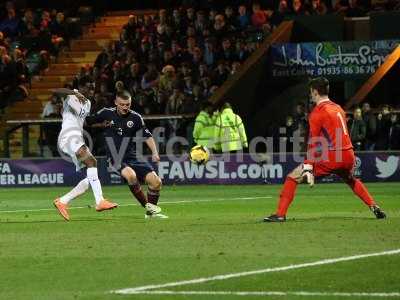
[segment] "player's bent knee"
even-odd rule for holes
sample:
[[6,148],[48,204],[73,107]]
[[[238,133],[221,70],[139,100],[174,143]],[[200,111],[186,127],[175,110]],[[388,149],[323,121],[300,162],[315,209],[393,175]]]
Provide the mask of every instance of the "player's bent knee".
[[147,177],[147,182],[150,187],[155,190],[160,190],[162,185],[162,182],[160,177],[154,173],[150,173]]
[[158,176],[156,176],[156,189],[160,190],[162,186],[162,181],[160,177]]
[[297,183],[301,183],[302,182],[302,178],[300,177],[294,176],[296,175],[291,173],[285,178],[290,179],[296,181]]
[[291,180],[295,180],[298,183],[302,183],[303,179],[302,174],[302,167],[300,166],[298,166],[287,175],[287,177],[293,179]]
[[355,183],[357,179],[353,176],[347,176],[345,177],[346,176],[342,177],[342,179],[344,182],[345,183],[350,186],[353,186]]
[[83,161],[86,165],[88,167],[97,167],[97,162],[96,158],[92,155],[90,154],[87,159]]
[[77,151],[76,155],[77,157],[77,158],[85,164],[87,168],[93,167],[97,167],[97,162],[96,158],[92,155],[88,148],[84,145]]
[[128,183],[128,184],[132,185],[137,183],[137,179],[136,175],[131,174],[127,176],[124,176],[124,177]]
[[137,178],[136,174],[132,169],[127,167],[128,168],[124,168],[121,172],[122,177],[129,183],[127,184],[135,184],[137,182]]

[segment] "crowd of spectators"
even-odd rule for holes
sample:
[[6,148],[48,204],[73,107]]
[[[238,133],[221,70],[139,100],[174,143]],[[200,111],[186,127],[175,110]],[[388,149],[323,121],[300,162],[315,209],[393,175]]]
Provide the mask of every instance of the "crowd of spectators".
[[[212,94],[231,76],[237,72],[245,60],[259,47],[265,36],[270,33],[271,28],[260,15],[265,16],[259,5],[255,4],[249,8],[243,5],[238,7],[227,6],[223,11],[209,10],[196,10],[192,8],[175,8],[170,10],[160,9],[156,15],[129,16],[129,22],[122,27],[119,40],[111,42],[98,56],[92,67],[83,67],[74,79],[72,87],[77,88],[80,83],[84,82],[88,88],[88,96],[92,101],[93,113],[106,106],[112,106],[116,92],[120,90],[126,90],[133,96],[133,110],[145,115],[153,114],[198,114],[203,103],[208,101]],[[178,122],[171,120],[162,124],[167,130],[167,136],[187,136],[189,122]]]
[[[379,109],[371,109],[369,102],[364,102],[361,107],[357,107],[352,111],[347,113],[348,118],[347,123],[350,137],[356,151],[373,151],[396,150],[400,150],[400,121],[398,112],[388,105],[384,105]],[[307,137],[308,132],[307,115],[307,110],[304,104],[298,104],[293,115],[289,115],[286,119],[284,134],[277,135],[281,138],[286,138],[286,150],[289,152],[293,151],[293,144],[290,139],[297,130],[297,135],[303,138]],[[306,145],[303,143],[300,150],[304,151]]]
[[[58,54],[60,48],[68,44],[69,36],[65,19],[64,13],[56,10],[35,10],[24,8],[17,8],[13,1],[7,1],[0,8],[0,112],[7,106],[13,102],[25,99],[28,94],[28,89],[31,77],[47,69],[49,65],[50,57]],[[30,64],[27,60],[31,55],[35,55],[36,59]]]
[[342,0],[338,1],[316,0],[296,0],[290,1],[280,0],[275,3],[271,1],[232,1],[236,6],[227,5],[222,7],[218,5],[201,5],[193,1],[183,1],[167,9],[161,9],[154,15],[131,15],[121,31],[119,41],[111,42],[98,56],[93,67],[82,68],[72,84],[75,89],[80,81],[87,82],[94,105],[94,111],[106,106],[111,106],[117,89],[129,91],[134,99],[135,110],[143,114],[177,114],[198,112],[202,102],[207,101],[219,86],[239,70],[241,65],[260,44],[264,38],[274,30],[284,19],[300,15],[321,15],[329,13],[339,13],[351,16],[359,16],[378,7],[361,0]]
[[356,108],[353,113],[353,117],[349,121],[349,132],[354,146],[356,150],[366,150],[370,151],[377,150],[375,151],[384,150],[400,150],[400,121],[397,113],[395,113],[389,105],[383,105],[380,111],[376,113],[372,112],[371,108],[369,103],[364,103],[361,108]]
[[131,93],[135,101],[135,110],[144,114],[177,114],[198,112],[201,103],[207,100],[231,75],[236,73],[241,65],[258,46],[270,29],[266,22],[252,17],[260,11],[259,5],[253,5],[251,14],[246,6],[226,7],[223,12],[196,10],[192,8],[176,8],[169,11],[161,9],[157,15],[129,16],[129,21],[122,29],[119,41],[110,43],[98,56],[92,68],[83,68],[76,77],[73,86],[77,87],[79,81],[85,80],[92,88],[92,96],[96,103],[95,109],[112,104],[113,96],[118,89],[124,89]]

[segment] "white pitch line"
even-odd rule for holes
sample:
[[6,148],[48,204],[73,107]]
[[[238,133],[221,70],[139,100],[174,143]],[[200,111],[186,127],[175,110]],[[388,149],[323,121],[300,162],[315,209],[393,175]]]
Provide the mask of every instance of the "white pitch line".
[[244,272],[219,275],[210,277],[206,277],[189,280],[180,281],[167,283],[163,284],[141,286],[132,288],[128,288],[111,291],[111,293],[124,294],[129,294],[136,293],[139,291],[145,291],[170,287],[180,286],[201,283],[228,279],[232,278],[236,278],[246,276],[291,270],[296,269],[318,266],[330,264],[334,264],[340,262],[356,260],[371,257],[400,254],[400,249],[396,249],[394,250],[372,253],[327,259],[325,259],[308,263],[294,264],[286,266],[280,267],[269,268]]
[[201,295],[218,296],[222,295],[241,296],[300,296],[339,297],[400,297],[400,292],[393,292],[389,293],[379,292],[368,293],[364,292],[318,292],[296,291],[233,291],[182,291],[162,290],[157,291],[138,291],[131,294],[159,295]]
[[[170,201],[160,202],[160,205],[169,204],[193,203],[202,202],[208,202],[229,201],[246,200],[267,199],[269,199],[273,197],[271,196],[259,196],[257,197],[242,197],[232,198],[206,199],[190,200],[174,201]],[[54,211],[54,208],[45,208],[41,209],[19,210],[9,210],[1,211],[0,209],[0,214],[3,213],[8,213],[29,212]],[[131,204],[121,205],[117,206],[119,207],[140,206],[138,205],[140,204],[133,203]],[[68,209],[86,209],[90,207],[88,206],[82,206],[78,207],[71,207]]]

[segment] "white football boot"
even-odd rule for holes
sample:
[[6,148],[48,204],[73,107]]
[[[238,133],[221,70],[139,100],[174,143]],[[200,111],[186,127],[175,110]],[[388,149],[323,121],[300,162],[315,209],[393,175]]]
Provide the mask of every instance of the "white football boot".
[[161,212],[161,208],[159,206],[149,203],[147,203],[145,207],[146,209],[145,219],[150,218],[155,218],[166,219],[169,217],[165,215],[160,213]]

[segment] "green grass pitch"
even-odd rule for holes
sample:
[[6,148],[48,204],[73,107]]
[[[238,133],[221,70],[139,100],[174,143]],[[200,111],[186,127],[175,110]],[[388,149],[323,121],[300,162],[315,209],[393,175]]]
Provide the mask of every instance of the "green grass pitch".
[[[376,183],[367,185],[373,195],[388,215],[387,220],[376,220],[371,212],[343,184],[321,184],[311,189],[306,186],[300,186],[288,215],[289,221],[283,224],[270,224],[259,222],[264,216],[274,211],[281,186],[165,186],[162,191],[161,206],[170,219],[164,220],[144,220],[144,210],[135,204],[126,186],[104,187],[105,195],[122,206],[115,210],[98,214],[92,207],[94,200],[90,191],[82,197],[73,201],[70,222],[63,221],[52,206],[52,200],[70,188],[48,188],[0,189],[0,300],[37,299],[43,300],[84,299],[144,299],[148,300],[195,299],[377,299],[400,299],[400,254],[378,256],[309,267],[256,274],[149,290],[153,292],[122,295],[109,293],[114,290],[169,283],[205,277],[302,264],[328,259],[400,249],[400,183]],[[167,295],[154,292],[169,290]],[[372,293],[382,293],[379,298]]]

